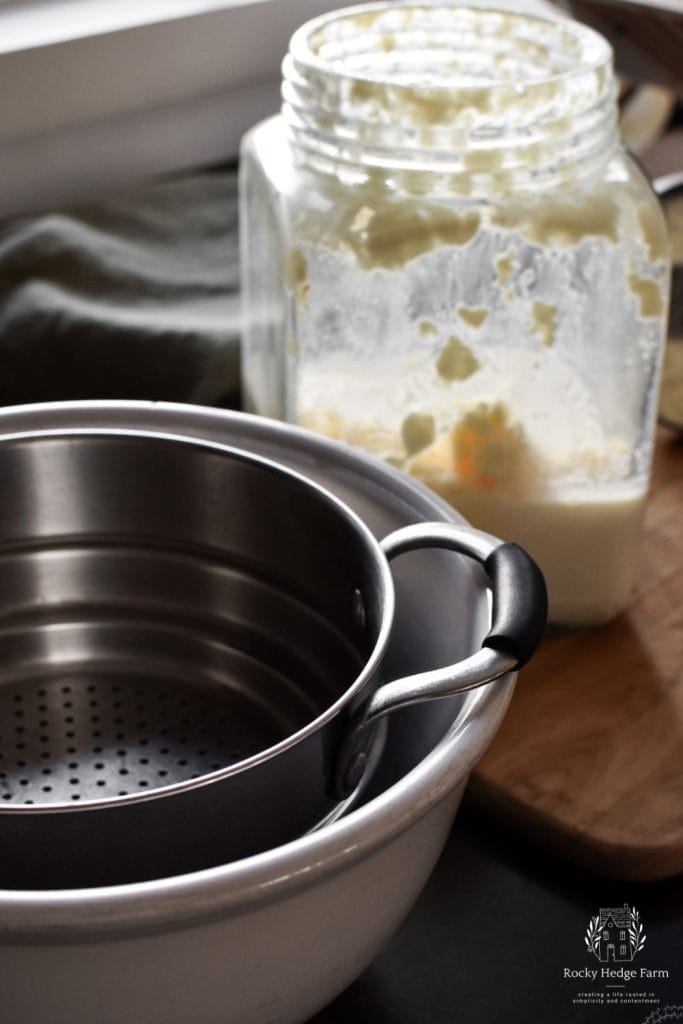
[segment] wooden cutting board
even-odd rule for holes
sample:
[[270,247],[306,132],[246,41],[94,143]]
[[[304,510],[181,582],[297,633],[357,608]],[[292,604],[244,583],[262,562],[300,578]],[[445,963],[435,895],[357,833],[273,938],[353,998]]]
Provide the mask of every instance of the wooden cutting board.
[[521,672],[513,701],[502,727],[472,777],[468,795],[472,800],[533,838],[583,866],[614,878],[647,881],[683,873],[683,437],[661,427],[657,439],[651,496],[648,503],[638,582],[629,610],[607,626],[580,630],[549,630],[534,658]]

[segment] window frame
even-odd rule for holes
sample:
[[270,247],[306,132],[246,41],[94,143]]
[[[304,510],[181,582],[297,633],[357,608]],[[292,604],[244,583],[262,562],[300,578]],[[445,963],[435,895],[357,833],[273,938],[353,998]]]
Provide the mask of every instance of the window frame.
[[280,64],[292,31],[305,20],[338,6],[338,0],[149,0],[144,4],[118,0],[25,0],[0,7],[0,142],[4,158],[0,164],[1,218],[117,188],[147,177],[230,160],[236,155],[240,137],[249,125],[279,108]]

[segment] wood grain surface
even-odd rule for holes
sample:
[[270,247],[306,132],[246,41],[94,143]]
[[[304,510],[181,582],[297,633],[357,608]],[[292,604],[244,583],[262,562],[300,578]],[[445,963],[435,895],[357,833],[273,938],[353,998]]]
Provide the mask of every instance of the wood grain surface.
[[521,672],[512,705],[496,738],[473,774],[468,792],[471,799],[517,828],[578,864],[615,878],[648,881],[683,873],[683,437],[660,427],[657,440],[651,493],[647,507],[638,581],[629,610],[604,627],[579,630],[549,630],[533,660]]

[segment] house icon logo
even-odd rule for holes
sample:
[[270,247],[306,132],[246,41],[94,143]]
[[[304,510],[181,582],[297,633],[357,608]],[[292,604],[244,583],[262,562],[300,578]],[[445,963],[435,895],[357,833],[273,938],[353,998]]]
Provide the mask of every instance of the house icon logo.
[[645,945],[646,937],[637,909],[624,903],[622,907],[600,908],[599,913],[591,918],[585,936],[586,949],[602,963],[618,963],[631,962]]

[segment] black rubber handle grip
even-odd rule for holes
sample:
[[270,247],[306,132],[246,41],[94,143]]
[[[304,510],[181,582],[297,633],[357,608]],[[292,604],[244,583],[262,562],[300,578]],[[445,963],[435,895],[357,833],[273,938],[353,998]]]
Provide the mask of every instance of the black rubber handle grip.
[[482,645],[516,658],[519,667],[526,663],[536,649],[544,629],[547,617],[547,592],[543,575],[535,562],[524,550],[514,543],[503,543],[494,549],[483,564],[492,585],[492,626]]

